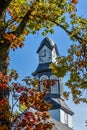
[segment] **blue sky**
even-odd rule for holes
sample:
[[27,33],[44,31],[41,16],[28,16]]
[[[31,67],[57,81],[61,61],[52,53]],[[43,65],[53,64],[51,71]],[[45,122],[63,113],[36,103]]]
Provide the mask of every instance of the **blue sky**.
[[[19,81],[26,76],[30,76],[31,74],[36,68],[38,64],[38,54],[37,56],[36,52],[41,42],[45,37],[43,37],[40,33],[36,33],[38,34],[32,35],[27,36],[25,43],[25,45],[22,49],[18,49],[14,51],[10,51],[10,63],[9,68],[13,68],[16,69],[19,74]],[[84,104],[82,103],[78,105],[75,105],[72,101],[72,99],[71,98],[68,102],[68,104],[72,109],[75,114],[73,117],[73,126],[74,130],[87,130],[87,127],[85,125],[85,121],[87,118],[87,104]],[[53,40],[57,45],[60,55],[66,55],[68,47],[69,47],[70,43],[72,43],[69,38],[64,31],[57,27],[55,27],[55,33],[53,35],[49,34],[47,36]],[[87,18],[87,0],[78,0],[79,2],[78,6],[77,4],[78,14],[83,16],[86,18]]]

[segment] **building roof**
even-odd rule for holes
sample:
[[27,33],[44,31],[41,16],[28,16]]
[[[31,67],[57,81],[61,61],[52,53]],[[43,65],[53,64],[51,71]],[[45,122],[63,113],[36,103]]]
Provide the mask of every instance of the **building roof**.
[[44,45],[48,47],[48,48],[52,50],[54,47],[55,49],[57,54],[59,54],[58,51],[56,44],[49,38],[47,37],[43,39],[37,51],[38,54],[39,52],[42,48]]
[[53,41],[47,37],[43,39],[37,51],[37,53],[41,50],[44,45],[45,45],[50,49],[52,50],[54,45]]
[[59,98],[58,99],[58,95],[55,99],[55,96],[53,99],[53,96],[49,96],[51,97],[47,97],[44,99],[48,102],[52,103],[52,106],[51,110],[56,109],[60,109],[60,108],[66,112],[72,115],[74,114],[70,108],[68,106],[63,99]]
[[58,104],[59,104],[60,108],[72,115],[74,114],[67,104],[66,105],[65,101],[59,98],[58,99],[56,98],[57,99],[53,98],[51,99]]
[[46,72],[47,71],[51,71],[51,69],[49,67],[51,63],[50,61],[50,63],[46,63],[40,64],[38,66],[34,72],[32,74],[34,77],[37,73],[41,73],[45,71]]

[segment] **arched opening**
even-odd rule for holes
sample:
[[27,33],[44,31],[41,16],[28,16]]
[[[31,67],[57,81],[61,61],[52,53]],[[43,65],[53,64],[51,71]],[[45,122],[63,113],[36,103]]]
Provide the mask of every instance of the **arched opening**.
[[48,76],[46,75],[42,75],[40,78],[40,91],[43,92],[44,88],[43,87],[43,83],[42,85],[41,81],[44,80],[48,79]]
[[56,94],[60,93],[59,92],[58,79],[59,78],[54,75],[53,74],[50,78],[50,80],[55,80],[56,81],[55,86],[51,86],[51,93]]

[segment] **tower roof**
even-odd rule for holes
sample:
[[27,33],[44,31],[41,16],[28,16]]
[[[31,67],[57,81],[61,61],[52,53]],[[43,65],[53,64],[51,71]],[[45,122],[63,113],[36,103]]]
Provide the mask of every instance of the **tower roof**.
[[44,45],[48,47],[48,48],[52,50],[54,47],[55,49],[57,54],[59,54],[58,51],[56,44],[49,38],[47,37],[43,39],[37,51],[38,54],[39,52],[42,48]]
[[52,108],[51,109],[53,110],[62,108],[61,109],[68,113],[72,115],[74,114],[67,104],[66,104],[64,100],[58,97],[58,94],[48,94],[47,96],[46,94],[45,100],[48,102],[52,103]]
[[51,63],[50,61],[50,63],[46,63],[40,64],[38,66],[34,72],[32,74],[34,77],[37,73],[41,73],[45,71],[50,71],[51,69],[49,67]]

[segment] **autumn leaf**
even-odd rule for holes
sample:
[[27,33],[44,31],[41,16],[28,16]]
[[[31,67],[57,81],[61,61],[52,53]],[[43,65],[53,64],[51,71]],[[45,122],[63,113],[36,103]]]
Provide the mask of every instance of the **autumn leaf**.
[[77,4],[78,2],[78,0],[72,0],[72,3]]

